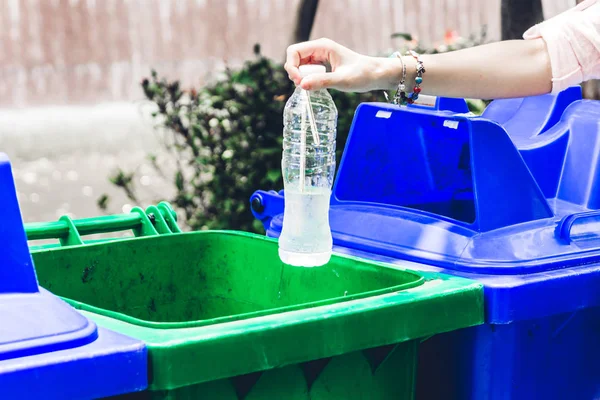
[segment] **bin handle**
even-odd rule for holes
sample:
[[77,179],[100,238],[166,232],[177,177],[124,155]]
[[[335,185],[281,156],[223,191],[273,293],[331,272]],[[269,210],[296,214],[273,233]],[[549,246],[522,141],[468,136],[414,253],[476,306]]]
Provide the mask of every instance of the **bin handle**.
[[33,223],[25,224],[25,229],[28,240],[59,239],[61,246],[83,245],[82,236],[94,234],[123,231],[131,229],[136,237],[163,235],[182,232],[177,223],[176,213],[168,202],[161,202],[157,206],[151,205],[144,210],[139,207],[132,208],[131,213],[79,219],[73,219],[65,215],[55,222]]
[[256,190],[250,198],[251,209],[254,217],[262,222],[265,229],[268,231],[272,218],[279,214],[283,213],[284,209],[284,193],[283,189],[278,192],[272,190],[267,192],[268,191]]
[[567,243],[571,243],[581,238],[586,239],[593,237],[600,239],[600,231],[592,229],[588,230],[584,230],[573,236],[572,229],[576,223],[587,220],[592,220],[590,222],[595,219],[600,223],[600,209],[591,211],[576,213],[565,216],[558,224],[556,229],[556,233],[559,238]]

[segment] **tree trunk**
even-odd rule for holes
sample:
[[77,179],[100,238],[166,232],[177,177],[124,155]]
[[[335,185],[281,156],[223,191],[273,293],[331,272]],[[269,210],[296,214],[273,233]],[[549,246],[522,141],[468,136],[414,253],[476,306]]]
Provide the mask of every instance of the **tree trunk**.
[[543,21],[543,15],[542,0],[501,0],[501,27],[502,31],[501,36],[502,40],[506,40],[521,39],[524,32],[532,26]]
[[297,10],[295,27],[293,33],[292,42],[295,43],[301,42],[309,40],[313,26],[318,6],[319,0],[301,0]]

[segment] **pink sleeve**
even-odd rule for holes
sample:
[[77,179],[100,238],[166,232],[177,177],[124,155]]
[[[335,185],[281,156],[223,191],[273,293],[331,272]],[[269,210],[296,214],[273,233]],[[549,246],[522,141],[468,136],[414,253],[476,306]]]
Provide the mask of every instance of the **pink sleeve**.
[[546,43],[550,58],[552,73],[552,93],[557,93],[571,86],[587,80],[600,78],[600,0],[585,0],[575,7],[559,15],[533,27],[526,31],[523,37],[527,39],[543,38]]

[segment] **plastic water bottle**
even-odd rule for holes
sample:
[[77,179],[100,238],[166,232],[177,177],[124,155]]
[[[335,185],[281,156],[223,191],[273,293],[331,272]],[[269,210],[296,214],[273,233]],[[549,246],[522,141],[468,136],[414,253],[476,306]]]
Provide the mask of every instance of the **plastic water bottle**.
[[[336,146],[337,110],[331,96],[326,90],[308,91],[298,87],[287,103],[284,110],[284,132],[282,166],[285,194],[285,204],[283,228],[279,241],[279,255],[283,263],[296,266],[314,267],[326,264],[330,259],[332,251],[332,238],[329,223],[329,202],[336,167],[335,152]],[[304,76],[315,73],[323,73],[327,70],[321,65],[302,65],[299,72]]]

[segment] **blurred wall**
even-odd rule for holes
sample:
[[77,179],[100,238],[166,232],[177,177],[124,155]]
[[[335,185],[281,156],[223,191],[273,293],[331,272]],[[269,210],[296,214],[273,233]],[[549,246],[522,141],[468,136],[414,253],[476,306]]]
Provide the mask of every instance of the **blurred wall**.
[[[252,45],[260,42],[264,54],[281,59],[289,42],[298,0],[0,0],[0,107],[23,107],[47,104],[64,105],[142,99],[138,81],[153,67],[168,76],[180,78],[187,85],[201,82],[226,64],[237,65],[252,55]],[[313,37],[328,36],[359,51],[374,54],[399,45],[390,39],[390,34],[397,31],[411,32],[427,43],[439,42],[447,29],[455,29],[464,36],[479,32],[481,25],[487,24],[490,39],[498,39],[500,26],[499,15],[500,0],[321,0],[313,32]],[[549,17],[574,5],[575,0],[544,0],[545,15]]]

